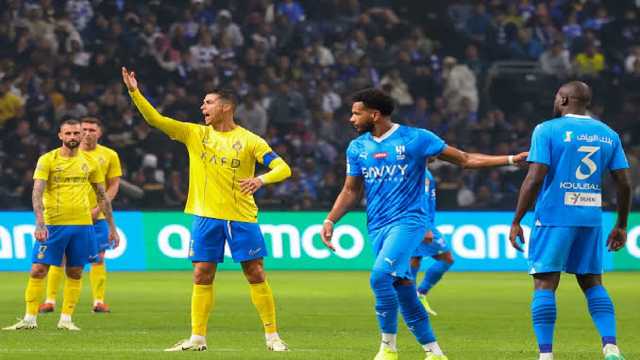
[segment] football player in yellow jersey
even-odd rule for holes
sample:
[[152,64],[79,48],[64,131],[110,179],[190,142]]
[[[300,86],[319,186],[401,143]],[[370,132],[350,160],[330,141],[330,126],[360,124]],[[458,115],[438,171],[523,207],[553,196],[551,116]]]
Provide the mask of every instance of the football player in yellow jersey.
[[[114,200],[119,188],[120,178],[122,174],[120,162],[118,155],[115,151],[97,143],[102,135],[102,125],[99,119],[91,117],[87,117],[80,120],[84,136],[80,144],[80,150],[89,154],[97,161],[103,174],[106,187],[106,193],[110,201]],[[90,280],[93,298],[93,312],[100,313],[111,312],[108,306],[104,301],[106,282],[106,268],[104,262],[105,251],[110,248],[116,248],[118,243],[111,244],[108,239],[108,226],[104,214],[100,211],[95,194],[90,192],[91,213],[93,221],[97,251],[97,255],[92,262],[90,273]],[[62,267],[52,265],[49,270],[47,280],[46,301],[40,305],[39,312],[43,313],[54,312],[57,292],[64,275]]]
[[75,120],[67,120],[61,123],[58,135],[63,145],[41,156],[34,172],[34,184],[32,197],[36,224],[34,235],[36,242],[33,249],[31,273],[25,293],[26,311],[24,318],[14,325],[2,329],[7,330],[33,329],[37,327],[36,319],[39,305],[44,294],[44,280],[51,265],[60,266],[66,256],[66,273],[68,278],[64,290],[64,298],[60,320],[57,325],[59,329],[80,330],[72,321],[71,316],[80,297],[82,269],[90,260],[90,256],[94,254],[95,241],[91,215],[91,206],[88,195],[90,191],[95,191],[101,210],[105,215],[109,230],[109,239],[113,242],[119,241],[112,215],[111,203],[102,182],[104,178],[98,164],[90,155],[78,150],[83,133],[80,123]]
[[[257,222],[257,208],[252,194],[264,185],[281,181],[290,176],[291,171],[288,165],[274,153],[265,140],[236,124],[233,117],[236,105],[235,95],[223,90],[215,90],[204,97],[201,109],[205,121],[202,125],[178,121],[161,115],[140,93],[134,73],[122,67],[123,80],[135,105],[142,114],[146,122],[162,131],[172,138],[185,144],[189,155],[189,190],[185,212],[194,215],[191,244],[189,256],[194,266],[194,282],[191,303],[192,336],[165,351],[206,350],[206,333],[209,314],[213,306],[214,296],[213,283],[218,263],[223,262],[225,242],[229,245],[234,262],[240,262],[250,286],[251,299],[258,312],[263,324],[267,348],[274,351],[287,351],[288,347],[280,338],[277,331],[274,300],[264,272],[263,259],[267,254],[264,240]],[[269,167],[270,171],[258,177],[254,176],[256,161]]]

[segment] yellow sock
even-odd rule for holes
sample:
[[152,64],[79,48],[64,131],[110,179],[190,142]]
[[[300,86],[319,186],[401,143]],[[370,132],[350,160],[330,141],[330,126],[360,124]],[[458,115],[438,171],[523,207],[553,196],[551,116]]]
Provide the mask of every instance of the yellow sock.
[[57,293],[63,278],[65,277],[64,268],[58,266],[50,265],[47,277],[46,302],[47,301],[51,303],[56,303]]
[[105,293],[106,285],[106,267],[104,263],[100,264],[92,264],[90,270],[90,280],[94,304],[97,302],[104,302]]
[[257,310],[262,321],[265,333],[268,334],[277,332],[275,304],[272,292],[268,282],[264,282],[255,284],[250,284],[251,294],[251,299]]
[[73,314],[80,297],[82,283],[82,279],[74,279],[67,277],[65,283],[63,296],[64,296],[62,309],[61,314],[70,316]]
[[37,279],[30,276],[25,292],[26,314],[28,315],[37,316],[38,312],[38,308],[44,294],[44,279]]
[[200,285],[194,284],[193,287],[191,303],[191,313],[192,335],[206,336],[208,320],[210,312],[214,304],[214,293],[213,284],[207,285]]

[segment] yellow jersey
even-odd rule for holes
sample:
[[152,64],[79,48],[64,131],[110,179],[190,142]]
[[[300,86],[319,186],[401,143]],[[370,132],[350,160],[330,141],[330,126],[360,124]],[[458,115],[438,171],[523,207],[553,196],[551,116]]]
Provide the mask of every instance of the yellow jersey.
[[[122,173],[120,161],[118,154],[113,150],[107,147],[97,144],[95,149],[90,151],[80,150],[88,154],[95,160],[96,160],[104,177],[101,182],[106,182],[106,180],[122,176]],[[95,191],[91,191],[89,194],[90,205],[92,209],[98,205]],[[96,219],[105,219],[105,216],[101,211]]]
[[17,115],[20,109],[23,105],[23,101],[19,97],[15,95],[10,92],[6,92],[3,96],[0,96],[0,128],[2,128],[6,122]]
[[254,177],[256,162],[267,165],[277,157],[264,139],[239,126],[230,131],[220,132],[209,126],[178,121],[161,115],[144,97],[138,89],[130,94],[135,104],[147,122],[167,134],[173,139],[185,144],[189,157],[189,190],[184,213],[217,219],[248,222],[257,222],[257,208],[252,194],[243,194],[238,181]]
[[39,159],[33,176],[34,180],[46,180],[46,186],[43,198],[45,225],[92,225],[91,209],[88,192],[94,192],[92,185],[103,182],[104,177],[97,162],[90,156],[84,152],[78,151],[77,155],[72,157],[65,157],[60,154],[61,147],[42,155]]

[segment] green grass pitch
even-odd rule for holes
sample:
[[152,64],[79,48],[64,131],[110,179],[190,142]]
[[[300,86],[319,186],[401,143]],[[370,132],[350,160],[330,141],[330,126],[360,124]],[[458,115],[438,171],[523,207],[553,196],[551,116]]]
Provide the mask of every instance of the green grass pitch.
[[[73,320],[83,329],[78,333],[63,332],[54,329],[60,313],[39,316],[37,330],[13,332],[0,331],[0,359],[208,359],[373,359],[379,344],[379,336],[372,308],[373,300],[368,284],[368,274],[364,272],[295,272],[273,271],[268,274],[276,297],[280,333],[293,351],[286,353],[271,353],[266,350],[258,318],[249,298],[248,286],[239,272],[227,271],[217,274],[215,307],[210,319],[208,339],[209,351],[204,353],[163,353],[162,349],[189,335],[189,305],[191,290],[191,273],[185,272],[109,273],[107,298],[113,310],[112,314],[91,314],[90,309],[90,293],[87,275],[82,296]],[[531,281],[526,274],[504,273],[449,273],[432,292],[431,304],[440,315],[432,319],[439,342],[451,360],[537,359],[534,337],[530,322]],[[602,359],[598,335],[591,322],[584,299],[572,277],[564,275],[558,294],[558,319],[554,346],[557,360]],[[639,273],[610,273],[605,276],[606,284],[616,306],[620,347],[628,360],[640,359],[640,314],[637,310],[640,303]],[[27,273],[2,273],[0,284],[0,325],[7,327],[24,314],[23,296]],[[424,359],[423,353],[401,321],[398,341],[401,359]]]

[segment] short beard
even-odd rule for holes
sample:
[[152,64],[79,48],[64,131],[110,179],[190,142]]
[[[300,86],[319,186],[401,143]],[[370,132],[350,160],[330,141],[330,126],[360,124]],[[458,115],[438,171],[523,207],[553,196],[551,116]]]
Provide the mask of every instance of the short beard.
[[359,134],[363,134],[368,132],[372,132],[374,130],[374,126],[373,122],[370,122],[365,125],[365,126],[361,128],[357,128],[357,130]]
[[71,140],[73,141],[63,142],[64,146],[72,150],[76,148],[80,145],[80,141],[79,141]]

